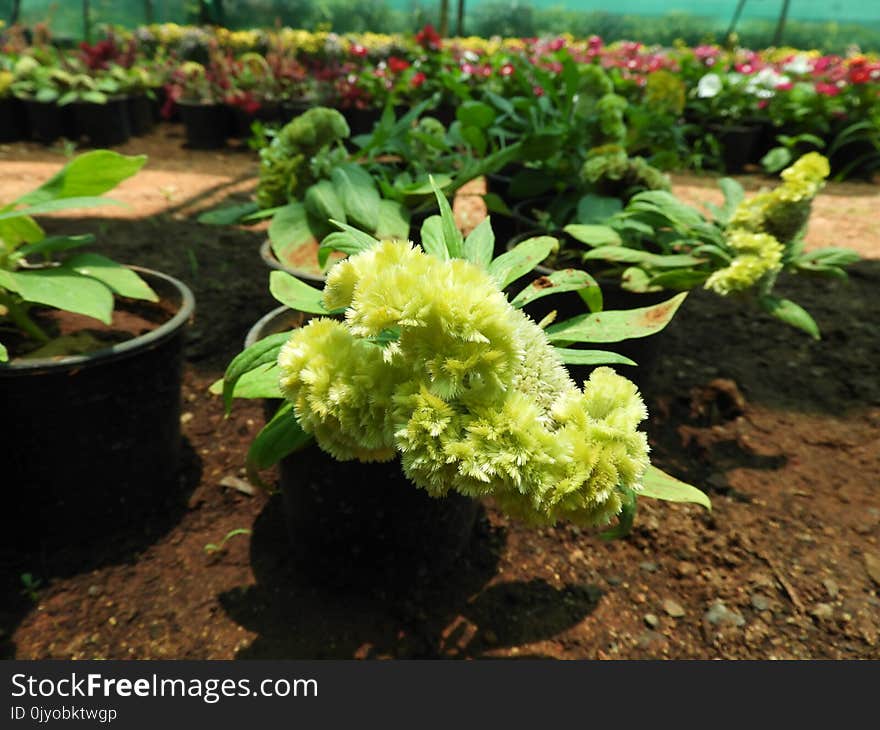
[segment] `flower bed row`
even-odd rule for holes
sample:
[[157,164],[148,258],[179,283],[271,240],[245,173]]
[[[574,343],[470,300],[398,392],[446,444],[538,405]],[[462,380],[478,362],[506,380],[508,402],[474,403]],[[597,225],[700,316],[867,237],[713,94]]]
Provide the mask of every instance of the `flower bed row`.
[[368,34],[345,36],[284,28],[276,31],[239,31],[163,25],[112,34],[93,46],[83,45],[77,53],[61,53],[39,35],[29,47],[14,33],[7,33],[0,77],[0,95],[62,102],[129,89],[167,89],[165,114],[173,113],[173,102],[236,107],[239,128],[247,128],[248,117],[289,120],[285,105],[320,104],[364,115],[366,127],[384,106],[408,107],[428,98],[440,119],[450,122],[462,102],[529,97],[537,109],[547,95],[578,95],[588,65],[605,69],[616,93],[627,101],[628,152],[642,155],[660,169],[703,168],[733,172],[774,152],[764,165],[776,171],[807,150],[818,149],[830,157],[835,176],[844,177],[870,173],[880,162],[880,60],[865,55],[829,56],[794,49],[728,50],[713,46],[659,48],[624,42],[605,45],[600,38],[443,39],[429,26],[413,36]]

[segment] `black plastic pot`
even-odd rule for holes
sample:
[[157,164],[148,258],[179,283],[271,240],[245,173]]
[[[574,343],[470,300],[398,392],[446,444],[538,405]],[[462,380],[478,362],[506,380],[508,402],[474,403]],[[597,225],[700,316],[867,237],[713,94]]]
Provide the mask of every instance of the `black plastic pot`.
[[62,137],[72,139],[76,137],[76,121],[71,106],[59,107],[53,102],[41,102],[30,99],[23,100],[29,129],[34,140],[43,144],[50,144]]
[[[434,498],[412,484],[403,474],[399,460],[383,463],[339,462],[314,444],[280,461],[279,478],[286,523],[292,547],[291,557],[318,582],[335,587],[368,587],[394,591],[406,589],[418,581],[428,582],[449,569],[471,541],[480,502],[453,493],[443,498]],[[282,307],[263,317],[248,334],[246,346],[268,335],[302,325],[311,316]]]
[[180,422],[180,395],[185,329],[194,309],[193,295],[183,283],[158,272],[135,267],[172,311],[169,319],[150,332],[91,354],[47,359],[17,360],[0,364],[0,401],[3,405],[0,433],[3,445],[3,508],[0,512],[0,541],[23,547],[93,543],[125,526],[134,529],[163,504],[163,496],[175,494],[180,488],[178,466],[181,445]]
[[187,102],[178,102],[181,119],[184,123],[188,147],[196,149],[218,149],[224,147],[230,131],[230,118],[228,106],[221,104],[203,104]]
[[317,105],[316,100],[312,99],[303,98],[301,99],[290,99],[284,100],[279,103],[279,114],[278,121],[284,124],[288,123],[294,118],[302,114]]
[[0,98],[0,143],[5,143],[19,141],[25,139],[28,131],[24,106],[20,100],[14,97]]
[[124,144],[131,136],[131,128],[128,112],[128,99],[124,97],[110,98],[103,104],[87,102],[75,102],[72,106],[79,134],[87,137],[91,146],[103,148]]
[[130,131],[132,136],[142,136],[148,134],[154,127],[156,123],[154,105],[154,101],[144,94],[128,97],[127,104],[127,108],[130,125]]
[[723,164],[726,173],[737,173],[742,172],[746,165],[756,162],[759,158],[758,154],[760,141],[764,130],[762,125],[751,123],[745,124],[711,125],[709,128],[717,138],[721,147]]
[[372,132],[375,124],[379,121],[382,115],[382,109],[378,108],[370,108],[362,109],[352,107],[339,110],[346,119],[352,136],[356,136],[362,134],[368,134]]

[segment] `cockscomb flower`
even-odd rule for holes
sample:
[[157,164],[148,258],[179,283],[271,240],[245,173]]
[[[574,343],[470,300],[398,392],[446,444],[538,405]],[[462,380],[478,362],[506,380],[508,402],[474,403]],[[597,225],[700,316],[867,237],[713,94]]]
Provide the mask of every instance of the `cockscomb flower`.
[[756,285],[763,277],[776,273],[781,269],[784,246],[772,235],[765,233],[754,233],[736,228],[727,234],[727,243],[737,254],[728,266],[713,272],[706,282],[705,287],[723,295],[746,290]]
[[338,459],[383,460],[399,455],[404,472],[414,484],[439,497],[453,490],[469,496],[492,495],[503,509],[530,522],[549,524],[564,518],[583,525],[604,524],[621,510],[621,489],[637,490],[648,463],[647,437],[636,429],[648,414],[635,385],[608,368],[596,368],[582,390],[571,379],[540,327],[509,303],[487,272],[464,260],[443,261],[405,242],[387,241],[338,263],[328,274],[322,302],[327,309],[345,309],[345,320],[318,319],[293,332],[279,355],[280,385],[303,429],[314,435],[319,445]]

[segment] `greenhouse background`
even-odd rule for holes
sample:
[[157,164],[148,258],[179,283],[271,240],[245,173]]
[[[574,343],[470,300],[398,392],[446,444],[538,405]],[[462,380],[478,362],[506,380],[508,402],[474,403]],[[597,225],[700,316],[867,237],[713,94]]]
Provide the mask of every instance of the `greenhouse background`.
[[[608,4],[597,0],[517,0],[508,3],[497,0],[449,0],[448,35],[529,36],[566,32],[579,36],[598,34],[608,41],[636,38],[646,43],[670,44],[678,39],[690,44],[724,41],[733,26],[739,44],[751,47],[783,45],[840,53],[856,47],[862,51],[880,51],[880,4],[837,0],[709,0],[698,2],[655,0],[621,0],[614,4],[615,12],[608,12]],[[1,0],[0,17],[7,24],[16,20],[25,25],[47,23],[55,39],[75,41],[96,32],[104,24],[132,27],[146,23],[211,23],[233,28],[267,27],[278,24],[308,29],[328,29],[338,32],[411,32],[430,22],[442,27],[440,3],[423,0],[84,0]]]

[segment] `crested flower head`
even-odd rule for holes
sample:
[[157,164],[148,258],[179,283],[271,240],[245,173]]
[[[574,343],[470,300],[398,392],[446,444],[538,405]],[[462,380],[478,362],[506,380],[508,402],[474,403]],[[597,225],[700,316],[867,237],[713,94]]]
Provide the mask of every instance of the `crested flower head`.
[[338,263],[329,273],[322,303],[329,309],[345,308],[345,320],[318,319],[294,331],[279,355],[282,391],[291,402],[303,428],[314,435],[320,446],[339,459],[378,460],[400,455],[403,471],[416,485],[439,497],[451,489],[466,495],[491,495],[510,513],[541,524],[565,518],[581,524],[605,523],[621,510],[620,488],[637,490],[648,463],[646,437],[636,429],[647,413],[635,385],[607,368],[597,368],[581,390],[572,382],[542,329],[510,304],[486,271],[464,260],[443,261],[401,241],[387,241]]

